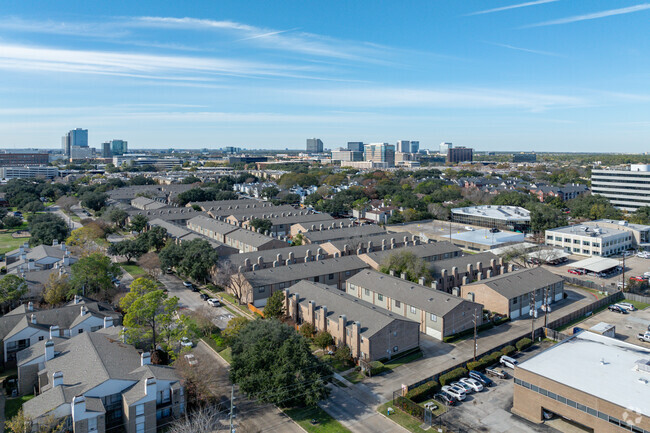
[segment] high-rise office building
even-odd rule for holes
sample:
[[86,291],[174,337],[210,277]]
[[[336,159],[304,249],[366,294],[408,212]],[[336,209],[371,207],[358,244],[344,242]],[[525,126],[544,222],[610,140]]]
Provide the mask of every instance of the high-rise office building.
[[410,144],[410,149],[411,153],[418,153],[419,151],[420,145],[419,141],[411,141]]
[[363,152],[364,150],[364,143],[362,142],[348,142],[347,145],[347,150],[352,151],[359,152]]
[[306,151],[309,153],[322,153],[323,151],[323,142],[319,139],[316,138],[306,139]]
[[439,146],[439,153],[445,155],[447,155],[449,148],[450,150],[453,146],[453,144],[449,142],[441,142]]
[[124,140],[116,139],[114,139],[110,141],[111,145],[111,151],[113,155],[122,155],[128,152],[128,142]]
[[601,195],[609,199],[614,207],[627,211],[635,211],[641,207],[646,206],[650,206],[650,165],[640,164],[632,164],[629,170],[621,169],[614,170],[600,169],[593,169],[591,175],[592,193]]
[[390,144],[386,143],[372,143],[364,145],[364,161],[370,161],[380,163],[385,163],[389,167],[393,167],[395,164],[395,145]]
[[396,152],[407,153],[411,153],[411,142],[408,140],[399,140],[397,143],[396,148]]
[[473,149],[464,147],[457,147],[455,148],[448,148],[446,163],[468,162],[473,162]]
[[340,161],[344,162],[359,161],[363,161],[363,152],[356,151],[352,150],[338,149],[340,150],[332,150],[332,161]]
[[88,148],[88,129],[77,128],[69,131],[62,139],[62,150],[66,156],[70,156],[72,147],[79,147]]
[[102,145],[101,150],[101,154],[102,158],[108,158],[112,157],[111,147],[111,143],[109,142],[103,142]]

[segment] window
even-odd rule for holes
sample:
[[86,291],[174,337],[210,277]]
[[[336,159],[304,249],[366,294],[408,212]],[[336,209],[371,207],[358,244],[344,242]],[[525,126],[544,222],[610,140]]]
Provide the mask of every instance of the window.
[[598,418],[602,419],[607,421],[609,417],[608,416],[607,414],[600,412],[598,412]]
[[38,341],[43,341],[44,340],[44,336],[39,336],[38,339]]
[[88,421],[88,432],[98,431],[97,430],[97,418],[89,418]]
[[82,334],[84,331],[81,327],[78,331],[78,334]]
[[430,320],[434,322],[437,322],[437,315],[433,314],[430,314]]
[[136,433],[144,433],[145,431],[145,417],[143,416],[138,416],[136,419]]
[[394,354],[396,352],[398,352],[399,348],[398,350],[398,346],[394,346],[393,349]]
[[351,271],[346,271],[345,274],[346,276],[350,276],[351,275]]
[[332,273],[333,274],[329,274],[328,278],[331,280],[334,279],[334,274]]
[[574,401],[567,399],[567,400],[566,404],[571,407],[575,408],[577,407],[577,403]]
[[401,306],[401,302],[399,301],[395,301],[395,306],[396,308],[400,308]]
[[516,297],[514,298],[513,299],[513,304],[517,304],[518,300],[518,298]]
[[136,405],[136,415],[143,415],[144,413],[144,404],[138,404],[140,405]]
[[378,301],[383,301],[383,295],[379,294],[377,296]]
[[364,295],[366,296],[370,296],[370,290],[368,289],[364,289]]
[[415,314],[416,312],[416,308],[412,306],[411,305],[410,310],[411,314]]
[[91,327],[91,332],[94,332],[98,330],[103,328],[103,326],[93,326],[95,327]]
[[314,277],[314,282],[319,282],[319,276],[315,276],[317,277]]
[[258,293],[264,293],[266,290],[266,288],[264,287],[259,287],[258,289]]

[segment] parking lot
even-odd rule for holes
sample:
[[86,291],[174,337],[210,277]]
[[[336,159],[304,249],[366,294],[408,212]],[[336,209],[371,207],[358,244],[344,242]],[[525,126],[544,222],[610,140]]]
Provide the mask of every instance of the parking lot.
[[[556,266],[544,265],[544,267],[550,271],[560,275],[568,276],[585,281],[590,281],[602,285],[610,285],[615,287],[617,283],[622,282],[622,272],[620,272],[605,278],[601,277],[586,275],[579,275],[571,274],[567,271],[575,267],[575,263],[585,259],[585,256],[570,255],[568,262]],[[646,259],[634,256],[625,257],[625,278],[628,279],[633,276],[640,276],[650,271],[650,259]],[[622,258],[618,257],[612,257],[618,259],[622,266]]]
[[[627,342],[641,345],[645,347],[650,347],[650,343],[641,342],[636,337],[638,333],[645,332],[650,324],[650,307],[643,310],[634,311],[627,314],[623,314],[606,310],[598,313],[575,326],[584,329],[588,329],[601,322],[604,322],[615,326],[616,338]],[[569,333],[573,330],[566,330],[565,333]]]
[[[521,433],[544,432],[557,432],[558,430],[543,424],[537,425],[512,414],[510,410],[513,405],[513,369],[501,368],[508,373],[509,377],[505,379],[490,378],[497,384],[481,392],[468,395],[462,403],[454,407],[442,416],[442,420],[454,427],[479,432]],[[514,357],[520,362],[525,360],[553,344],[545,341],[535,345],[523,353],[518,354]]]

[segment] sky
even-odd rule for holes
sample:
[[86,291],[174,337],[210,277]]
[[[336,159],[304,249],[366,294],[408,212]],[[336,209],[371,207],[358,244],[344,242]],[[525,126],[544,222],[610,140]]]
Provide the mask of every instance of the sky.
[[0,148],[60,148],[61,136],[74,127],[88,128],[91,147],[113,138],[127,139],[130,148],[219,148],[225,146],[278,149],[304,149],[306,138],[321,137],[326,148],[335,149],[349,141],[380,142],[419,140],[423,149],[436,149],[442,140],[483,151],[650,152],[650,4],[639,1],[564,0],[456,1],[431,0],[283,1],[219,0],[183,2],[137,1],[45,1],[5,2],[0,10]]

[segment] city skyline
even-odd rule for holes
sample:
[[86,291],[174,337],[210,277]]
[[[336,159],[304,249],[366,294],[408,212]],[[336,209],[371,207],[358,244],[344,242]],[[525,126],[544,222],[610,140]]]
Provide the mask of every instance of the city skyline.
[[54,4],[13,4],[0,14],[0,90],[2,97],[0,131],[3,148],[60,148],[61,135],[74,128],[89,129],[89,145],[99,149],[103,142],[121,136],[133,150],[148,148],[217,148],[228,146],[248,148],[301,149],[308,137],[320,137],[327,149],[345,148],[348,141],[395,143],[406,138],[419,140],[423,149],[436,149],[443,140],[482,151],[645,152],[648,148],[650,94],[645,93],[649,65],[647,25],[650,3],[549,0],[514,2],[431,3],[419,1],[370,7],[362,4],[327,4],[243,2],[199,2],[189,5],[142,3],[119,6],[65,1]]

